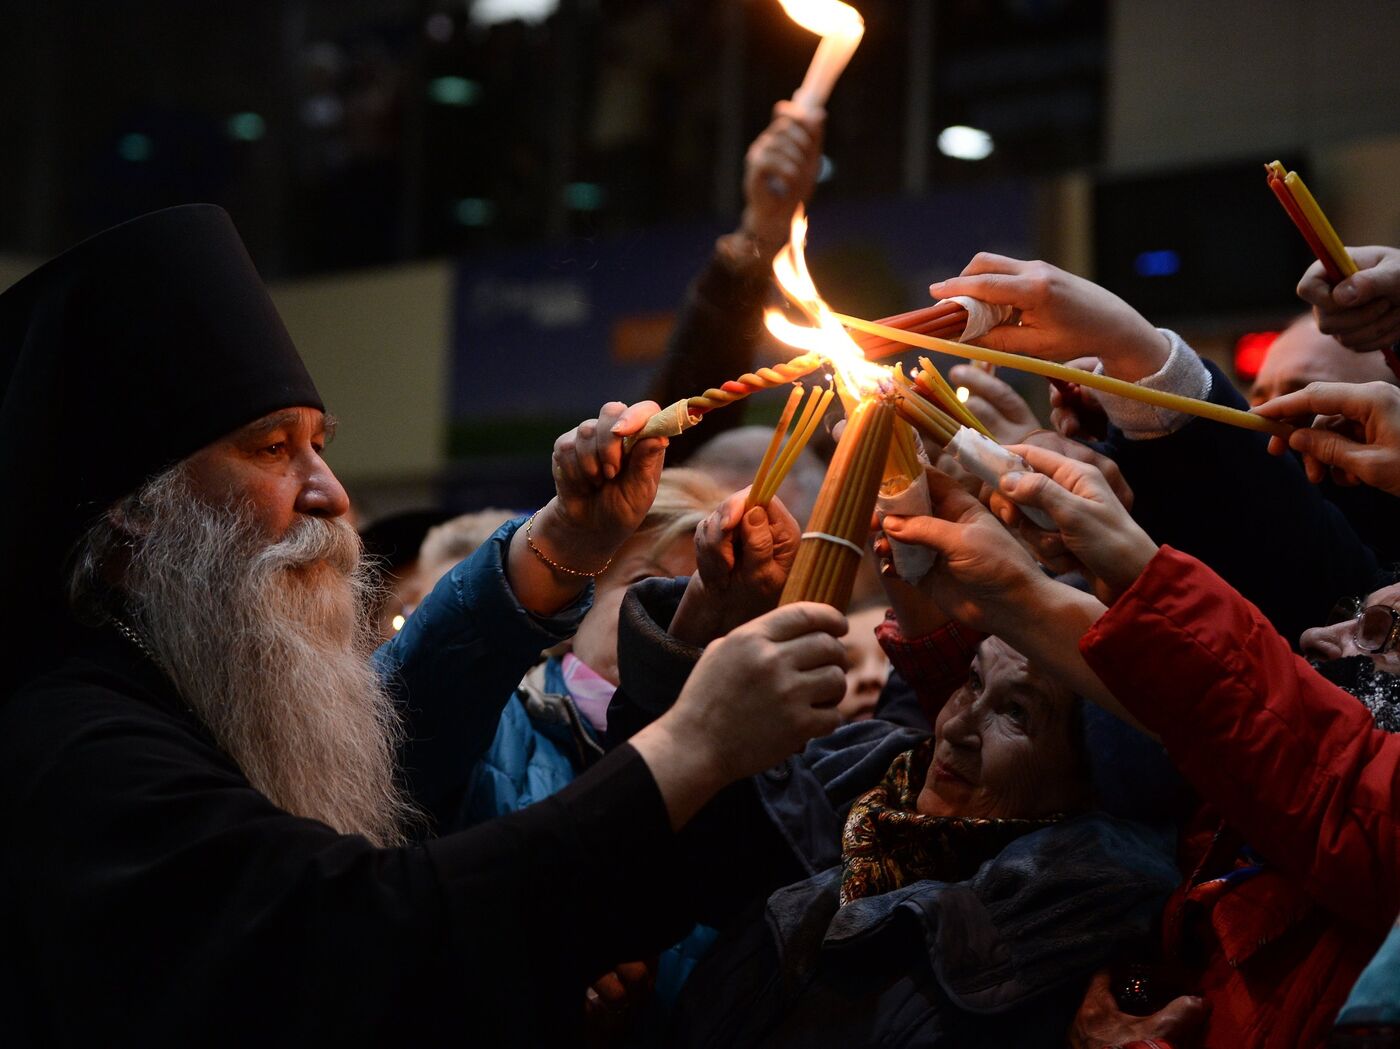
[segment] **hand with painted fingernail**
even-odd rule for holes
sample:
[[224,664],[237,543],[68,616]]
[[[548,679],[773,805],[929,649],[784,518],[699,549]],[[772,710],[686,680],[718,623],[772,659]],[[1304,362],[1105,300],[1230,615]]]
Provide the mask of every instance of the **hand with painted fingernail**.
[[604,405],[596,418],[588,420],[556,440],[551,464],[557,494],[513,537],[506,573],[518,600],[534,613],[549,614],[573,600],[595,574],[600,573],[642,522],[654,501],[668,441],[665,437],[640,440],[624,455],[623,438],[635,434],[659,408],[654,402],[646,401],[628,406],[616,401]]
[[692,577],[670,628],[673,636],[699,646],[776,607],[796,556],[801,531],[795,519],[777,497],[766,506],[744,507],[748,488],[734,494],[696,528],[696,572]]
[[1093,464],[1029,444],[1012,447],[1036,472],[1003,474],[993,508],[1005,522],[1014,508],[1036,507],[1055,522],[1056,531],[1050,534],[1031,527],[1018,530],[1042,563],[1059,573],[1079,568],[1089,578],[1099,599],[1109,605],[1138,578],[1159,547],[1134,521],[1103,472]]

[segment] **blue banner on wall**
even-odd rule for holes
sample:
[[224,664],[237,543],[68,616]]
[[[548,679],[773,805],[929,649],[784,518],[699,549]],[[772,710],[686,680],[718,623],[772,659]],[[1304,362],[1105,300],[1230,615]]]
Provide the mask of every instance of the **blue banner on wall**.
[[[457,263],[450,412],[453,458],[497,457],[515,452],[539,455],[538,434],[594,413],[604,401],[638,399],[656,368],[672,316],[691,281],[706,264],[721,227],[696,225],[661,229],[462,259]],[[811,210],[808,255],[818,286],[836,309],[869,315],[912,309],[928,302],[926,287],[932,280],[958,273],[976,251],[987,250],[1022,258],[1032,255],[1032,193],[1029,184],[1015,183],[900,200],[818,203]]]

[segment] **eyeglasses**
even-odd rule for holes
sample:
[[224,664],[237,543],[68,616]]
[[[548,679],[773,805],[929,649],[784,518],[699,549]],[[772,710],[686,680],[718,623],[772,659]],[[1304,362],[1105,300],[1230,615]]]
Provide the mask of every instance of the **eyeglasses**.
[[1357,647],[1362,651],[1372,655],[1381,654],[1393,649],[1400,634],[1400,611],[1387,605],[1372,605],[1364,608],[1356,615],[1355,640]]

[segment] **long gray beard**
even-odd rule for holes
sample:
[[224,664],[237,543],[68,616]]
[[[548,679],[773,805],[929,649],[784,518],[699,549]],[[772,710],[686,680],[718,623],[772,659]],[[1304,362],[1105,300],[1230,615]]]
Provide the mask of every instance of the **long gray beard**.
[[146,635],[158,663],[255,788],[290,813],[323,821],[340,832],[360,834],[379,846],[399,843],[413,810],[395,783],[395,753],[402,731],[397,711],[368,659],[376,643],[363,611],[367,584],[358,536],[344,520],[301,517],[280,541],[269,544],[245,512],[211,507],[193,495],[178,468],[149,484],[140,497],[150,528],[135,541],[124,584],[134,624]]

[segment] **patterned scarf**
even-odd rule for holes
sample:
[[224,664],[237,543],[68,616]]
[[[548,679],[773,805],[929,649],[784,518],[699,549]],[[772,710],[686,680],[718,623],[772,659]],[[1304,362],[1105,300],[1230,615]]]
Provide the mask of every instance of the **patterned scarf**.
[[1016,838],[1061,821],[1061,814],[1041,819],[996,819],[965,817],[934,817],[919,813],[915,807],[933,757],[934,741],[929,739],[897,757],[880,783],[858,799],[851,808],[842,833],[842,881],[839,900],[843,906],[857,899],[889,892],[923,879],[957,883],[971,878],[980,866]]

